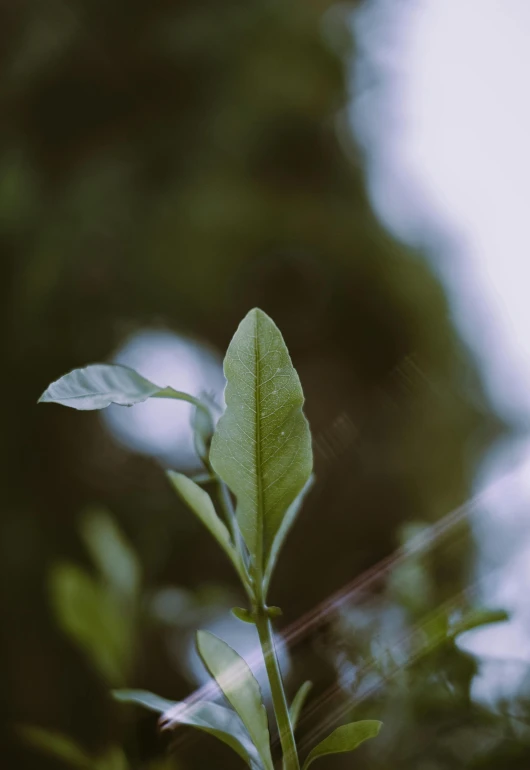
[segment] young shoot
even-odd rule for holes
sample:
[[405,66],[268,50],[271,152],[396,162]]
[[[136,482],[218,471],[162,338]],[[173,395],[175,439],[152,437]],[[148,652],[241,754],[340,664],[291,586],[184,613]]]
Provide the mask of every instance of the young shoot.
[[[154,397],[185,400],[196,407],[194,430],[207,478],[217,481],[218,508],[197,482],[175,471],[167,471],[172,486],[219,544],[234,567],[248,599],[248,606],[232,611],[242,621],[255,624],[263,654],[281,746],[284,770],[304,770],[322,756],[350,751],[379,732],[382,722],[368,719],[339,727],[310,751],[302,765],[293,733],[310,689],[310,683],[303,684],[290,707],[287,702],[272,631],[272,621],[281,611],[267,604],[268,587],[283,544],[311,484],[313,464],[310,429],[303,412],[304,397],[301,384],[280,331],[268,315],[259,309],[252,309],[241,322],[229,346],[224,362],[226,410],[215,427],[208,403],[167,386],[156,385],[128,367],[101,364],[75,370],[51,384],[39,399],[83,410],[102,409],[113,403],[128,407]],[[120,690],[113,692],[117,700],[135,703],[159,713],[161,729],[171,729],[181,723],[206,731],[231,747],[252,770],[273,770],[269,724],[260,688],[247,663],[221,639],[206,631],[197,632],[197,649],[205,665],[225,696],[229,707],[206,701],[175,703],[144,691]]]

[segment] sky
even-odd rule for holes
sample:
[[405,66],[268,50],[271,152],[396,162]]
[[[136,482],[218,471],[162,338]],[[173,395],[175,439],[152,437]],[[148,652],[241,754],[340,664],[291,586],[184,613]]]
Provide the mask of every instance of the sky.
[[[402,241],[422,247],[446,286],[457,327],[479,362],[490,397],[501,415],[524,428],[530,420],[530,1],[524,0],[366,0],[355,20],[361,56],[353,78],[352,123],[365,153],[374,208],[385,225]],[[512,622],[470,634],[463,645],[489,659],[507,659],[510,663],[484,667],[484,675],[475,682],[476,697],[488,699],[515,685],[530,662],[530,614],[526,600],[530,587],[530,436],[508,458],[498,455],[477,482],[478,491],[488,490],[482,512],[474,523],[481,547],[477,571],[482,580],[482,600],[512,610]],[[492,566],[499,566],[499,553],[504,561],[500,575],[490,578]],[[512,462],[512,472],[503,482],[499,479]]]
[[[362,94],[354,106],[354,118],[369,159],[371,192],[376,209],[386,224],[405,241],[431,240],[432,261],[448,287],[458,325],[481,360],[487,382],[498,408],[508,416],[530,415],[530,303],[528,299],[530,232],[527,222],[530,203],[530,92],[528,85],[530,70],[530,2],[521,0],[371,0],[360,15],[359,27],[369,49],[370,67],[383,75],[383,85]],[[437,252],[434,241],[443,233],[451,238],[447,249]],[[384,113],[386,120],[376,120]]]

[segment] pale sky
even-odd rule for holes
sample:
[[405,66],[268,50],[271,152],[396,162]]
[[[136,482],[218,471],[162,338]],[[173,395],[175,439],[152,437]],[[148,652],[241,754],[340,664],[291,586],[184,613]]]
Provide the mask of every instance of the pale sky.
[[[384,223],[405,242],[422,245],[447,288],[457,325],[479,361],[491,398],[501,414],[530,425],[530,0],[369,0],[356,18],[366,62],[358,69],[359,98],[353,103],[352,118],[367,156],[373,204]],[[530,612],[527,599],[530,592],[530,437],[519,453],[515,474],[491,491],[483,516],[474,524],[483,550],[477,572],[484,577],[501,552],[501,542],[507,547],[501,578],[483,581],[483,599],[513,611],[513,622],[469,635],[465,646],[481,654],[513,660],[510,666],[484,668],[484,676],[475,683],[475,696],[487,698],[521,680],[520,660],[530,662]],[[483,484],[490,484],[501,470],[492,463]],[[363,89],[364,79],[377,86]]]

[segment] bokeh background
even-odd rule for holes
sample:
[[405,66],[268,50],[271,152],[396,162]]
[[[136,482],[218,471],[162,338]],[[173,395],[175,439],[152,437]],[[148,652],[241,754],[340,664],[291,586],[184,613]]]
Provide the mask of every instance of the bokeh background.
[[[113,685],[142,687],[178,701],[205,679],[191,651],[194,628],[210,627],[245,653],[255,641],[227,611],[244,600],[224,556],[169,489],[163,467],[198,472],[186,405],[163,403],[91,414],[35,403],[48,383],[74,367],[98,361],[123,361],[161,384],[222,399],[222,355],[241,317],[257,304],[281,327],[303,384],[313,435],[317,481],[285,548],[270,596],[283,609],[284,665],[290,697],[305,678],[315,682],[311,706],[299,729],[303,749],[346,718],[381,717],[386,725],[380,739],[355,756],[358,768],[426,770],[467,767],[528,769],[530,763],[528,688],[530,637],[519,614],[529,552],[512,557],[525,531],[526,475],[512,476],[524,456],[525,415],[523,355],[506,356],[507,340],[526,335],[524,265],[528,243],[521,234],[529,187],[515,185],[530,161],[524,132],[512,132],[525,91],[505,84],[525,81],[529,61],[512,57],[530,30],[530,16],[521,3],[366,0],[363,4],[325,0],[128,0],[20,0],[0,5],[0,230],[3,351],[2,503],[0,524],[2,765],[11,768],[60,768],[70,747],[41,753],[20,726],[34,725],[69,736],[101,770],[236,768],[241,764],[213,740],[181,729],[174,742],[156,733],[156,718],[113,703],[108,694]],[[505,617],[485,610],[507,610],[512,620],[493,624],[502,634],[478,637],[466,629]],[[488,130],[498,95],[504,95],[503,123]],[[348,757],[328,760],[330,769],[353,766]],[[468,207],[486,189],[489,203]],[[375,566],[370,581],[351,583]],[[398,560],[376,567],[400,548]],[[480,90],[485,77],[493,92]]]

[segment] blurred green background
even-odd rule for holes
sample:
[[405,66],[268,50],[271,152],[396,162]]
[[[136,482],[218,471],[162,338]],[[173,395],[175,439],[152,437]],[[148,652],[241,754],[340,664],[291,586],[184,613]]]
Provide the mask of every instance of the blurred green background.
[[[110,768],[123,767],[109,747],[123,745],[131,767],[237,767],[239,761],[212,740],[185,733],[172,759],[164,759],[168,740],[156,736],[156,719],[112,704],[107,693],[114,682],[151,689],[168,698],[181,699],[194,688],[193,675],[179,664],[189,631],[240,600],[233,574],[214,544],[174,496],[157,461],[121,447],[97,415],[35,404],[49,382],[76,365],[109,360],[136,331],[167,330],[207,343],[222,355],[242,315],[258,304],[279,324],[302,380],[315,441],[316,485],[286,547],[270,595],[283,609],[286,626],[400,546],[407,522],[433,523],[468,498],[473,475],[493,442],[508,429],[491,413],[472,359],[455,333],[443,291],[422,255],[402,248],[383,231],[368,204],[362,163],[346,116],[356,51],[350,23],[355,4],[313,0],[128,0],[20,0],[0,7],[0,235],[4,365],[1,545],[2,595],[1,664],[2,754],[9,768],[60,768],[60,762],[25,745],[14,727],[27,723],[66,733]],[[468,701],[474,662],[455,648],[442,618],[443,645],[406,674],[390,677],[374,701],[359,709],[384,717],[389,729],[380,753],[359,753],[359,767],[434,769],[472,766],[484,745],[484,729],[503,752],[506,726]],[[465,588],[473,566],[474,544],[464,524],[450,547],[431,553],[404,576],[407,591],[381,583],[363,599],[378,624],[394,606],[411,626]],[[289,694],[307,677],[316,681],[315,706],[304,729],[308,735],[333,712],[320,696],[337,681],[337,658],[355,660],[356,631],[330,615],[293,646]],[[516,735],[498,762],[483,767],[529,767],[527,743]],[[451,669],[458,685],[438,693],[431,681]],[[471,723],[465,738],[450,731],[456,714],[459,725]],[[349,758],[329,761],[329,767],[351,767]],[[348,708],[349,694],[335,696]]]

